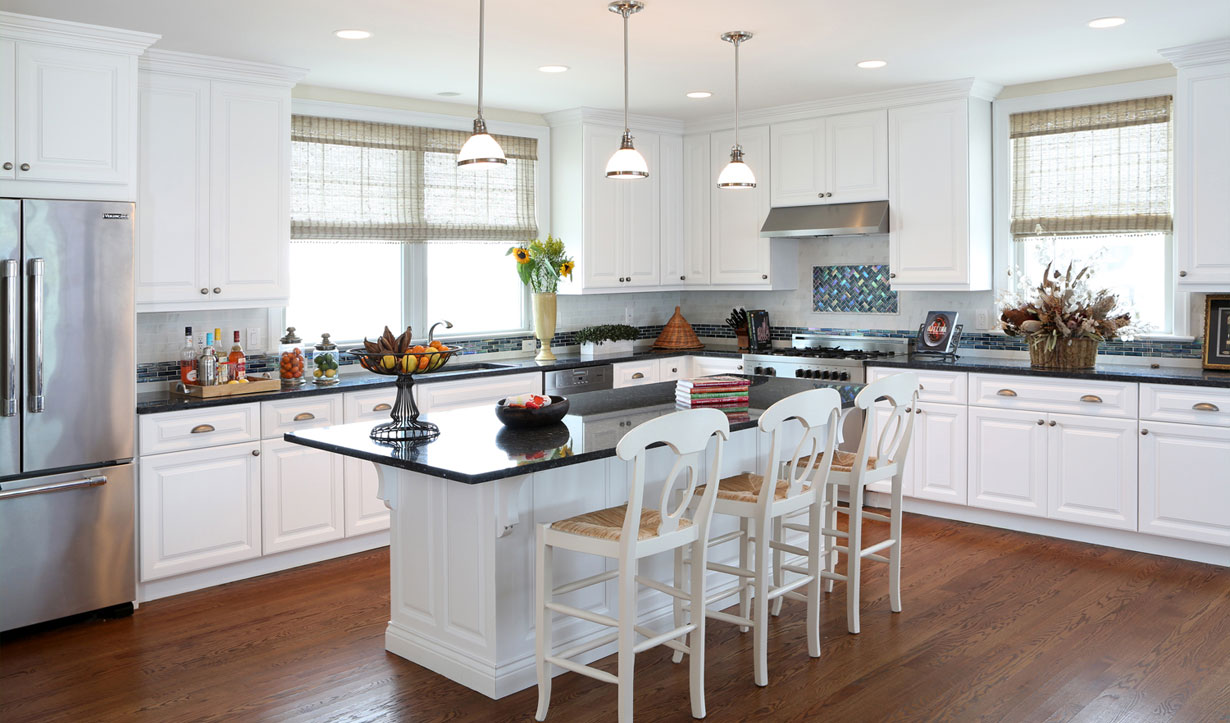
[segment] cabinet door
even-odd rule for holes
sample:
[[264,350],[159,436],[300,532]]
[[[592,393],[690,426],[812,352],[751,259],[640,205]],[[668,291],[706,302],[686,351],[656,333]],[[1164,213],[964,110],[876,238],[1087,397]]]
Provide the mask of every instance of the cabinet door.
[[826,119],[820,118],[773,124],[770,128],[771,150],[771,202],[773,206],[794,206],[820,204],[829,200],[825,195],[830,176],[827,164],[831,154],[826,149]]
[[742,374],[744,369],[742,360],[734,358],[704,357],[698,356],[691,359],[691,378],[724,374]]
[[896,285],[922,284],[957,285],[968,284],[968,107],[964,99],[891,109],[889,113],[890,268]]
[[888,198],[888,116],[886,110],[878,110],[832,116],[825,119],[825,133],[826,173],[823,203],[841,203],[861,201],[884,200]]
[[1175,148],[1174,229],[1180,290],[1225,291],[1230,285],[1230,192],[1230,134],[1226,130],[1230,123],[1230,62],[1182,69],[1179,74],[1175,113]]
[[1110,419],[1077,415],[1049,414],[1048,419],[1048,516],[1057,519],[1128,530],[1137,530],[1137,424],[1135,420]]
[[338,539],[345,535],[343,511],[344,507],[343,456],[280,440],[261,441],[262,467],[262,509],[264,550],[266,554],[288,550]]
[[684,219],[683,137],[671,134],[664,134],[659,137],[659,152],[658,173],[660,186],[659,223],[659,262],[660,284],[668,286],[683,284],[685,252]]
[[691,357],[684,356],[680,357],[663,358],[659,360],[659,381],[676,381],[680,379],[685,379],[690,377],[691,365]]
[[289,89],[214,81],[211,88],[210,215],[210,298],[223,301],[265,301],[285,299],[288,295],[290,107]]
[[1230,486],[1226,471],[1230,469],[1230,428],[1158,422],[1141,422],[1139,441],[1139,531],[1176,538],[1230,546]]
[[[347,537],[389,529],[390,511],[378,495],[379,481],[375,465],[370,462],[347,457],[343,463],[345,487],[345,533]],[[392,387],[374,390],[348,393],[343,396],[344,419],[345,423],[366,422],[374,424],[388,420],[397,392]]]
[[627,179],[612,182],[623,184],[625,224],[618,245],[621,255],[619,266],[622,274],[626,280],[622,286],[657,287],[660,283],[660,189],[662,184],[659,139],[657,134],[644,133],[636,138],[636,146],[646,159],[650,173],[649,178],[635,180]]
[[[16,159],[18,180],[114,184],[127,184],[131,181],[132,105],[136,58],[131,55],[77,49],[22,41],[16,45]],[[20,164],[29,164],[29,171],[20,170]]]
[[[16,41],[0,38],[0,108],[8,109],[0,112],[0,179],[13,179],[17,176],[16,145],[16,77],[15,73]],[[8,164],[7,170],[3,169],[3,164]]]
[[620,147],[621,130],[602,126],[586,126],[583,131],[584,168],[587,175],[583,180],[584,227],[581,266],[585,288],[618,288],[626,285],[620,279],[627,277],[620,265],[623,252],[621,246],[628,220],[625,210],[625,189],[628,184],[640,181],[610,179],[604,176],[608,158]]
[[968,481],[969,479],[968,502],[971,506],[1044,517],[1047,512],[1047,431],[1045,413],[969,407]]
[[483,404],[492,404],[505,397],[528,393],[542,394],[542,373],[533,373],[509,375],[476,379],[416,384],[415,389],[417,393],[416,401],[421,413],[436,412]]
[[[683,151],[683,245],[680,264],[679,282],[685,286],[703,286],[710,284],[711,232],[711,207],[712,185],[716,182],[711,170],[711,152],[709,135],[685,137]],[[668,283],[674,284],[673,275]]]
[[964,505],[967,501],[967,409],[964,405],[920,403],[916,415],[911,451],[914,475],[913,495],[922,498]]
[[659,376],[659,367],[657,358],[642,361],[626,362],[613,365],[614,382],[614,388],[620,388],[650,384],[660,381]]
[[262,552],[261,531],[261,479],[259,443],[253,442],[227,446],[140,457],[139,466],[139,507],[141,580],[147,581],[218,566],[260,556]]
[[[917,473],[917,466],[916,461],[918,456],[917,443],[920,437],[918,427],[921,420],[916,416],[911,447],[904,462],[903,481],[903,495],[910,496],[915,496]],[[874,448],[875,442],[883,432],[891,414],[891,406],[886,402],[880,402],[874,407],[875,421],[875,437],[867,442]],[[868,490],[887,494],[891,493],[891,480],[883,480],[866,485]]]
[[209,262],[209,114],[210,85],[207,80],[155,73],[141,73],[139,89],[139,114],[140,122],[136,270],[136,302],[144,303],[205,301],[210,297]]
[[745,153],[745,160],[756,175],[758,186],[750,189],[720,189],[716,187],[716,177],[728,162],[734,139],[733,131],[711,133],[711,177],[709,182],[711,195],[712,283],[720,284],[770,285],[770,239],[760,238],[760,230],[770,208],[770,200],[766,182],[769,177],[769,130],[767,126],[740,129],[740,141]]

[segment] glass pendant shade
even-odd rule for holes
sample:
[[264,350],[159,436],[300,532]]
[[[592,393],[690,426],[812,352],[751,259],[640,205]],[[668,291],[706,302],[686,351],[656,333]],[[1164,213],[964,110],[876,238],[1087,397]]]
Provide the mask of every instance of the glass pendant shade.
[[743,156],[741,149],[732,149],[731,160],[722,170],[719,175],[717,187],[724,189],[747,189],[756,187],[756,179],[750,167],[742,160]]
[[625,133],[621,146],[610,158],[606,167],[606,174],[607,178],[628,179],[648,178],[649,172],[646,160],[633,146],[631,136]]
[[507,165],[507,160],[502,149],[499,144],[491,135],[486,132],[485,124],[476,120],[474,132],[463,145],[457,158],[457,166],[478,170],[499,168]]

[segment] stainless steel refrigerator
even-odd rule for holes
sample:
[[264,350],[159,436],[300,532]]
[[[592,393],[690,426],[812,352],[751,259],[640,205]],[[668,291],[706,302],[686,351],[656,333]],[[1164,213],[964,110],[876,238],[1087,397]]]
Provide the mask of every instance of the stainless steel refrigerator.
[[132,601],[135,594],[134,512],[134,408],[135,394],[133,252],[135,242],[132,203],[0,199],[0,631]]

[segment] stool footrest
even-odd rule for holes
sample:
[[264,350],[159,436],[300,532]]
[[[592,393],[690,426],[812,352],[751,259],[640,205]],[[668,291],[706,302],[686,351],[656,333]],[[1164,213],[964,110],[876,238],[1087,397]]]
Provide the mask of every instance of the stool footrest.
[[618,632],[612,632],[596,639],[576,646],[556,654],[555,657],[569,659],[595,648],[617,641],[618,637]]
[[808,574],[798,579],[772,589],[768,592],[767,599],[770,600],[777,598],[792,592],[803,586],[812,582],[813,578]]
[[884,522],[891,522],[891,518],[885,515],[864,511],[861,516],[865,519],[869,519]]
[[796,574],[805,575],[810,575],[811,573],[805,568],[800,567],[792,565],[786,565],[784,564],[781,566],[784,571],[791,572]]
[[740,530],[735,530],[735,531],[711,538],[707,543],[707,547],[713,547],[734,540],[741,538],[745,533]]
[[618,678],[611,674],[601,670],[563,658],[554,656],[548,656],[544,659],[549,663],[556,665],[560,667],[606,683],[618,684]]
[[618,627],[619,623],[615,618],[590,611],[559,603],[551,602],[547,602],[544,606],[553,611],[567,615],[610,627]]
[[741,617],[718,611],[706,611],[706,616],[711,619],[729,623],[743,627],[754,627],[754,623],[751,619]]
[[776,550],[806,557],[810,553],[805,549],[797,546],[775,541],[770,541],[770,548]]
[[687,600],[691,599],[691,594],[680,589],[653,579],[644,577],[638,575],[635,579],[637,583],[680,599]]
[[833,572],[823,571],[820,574],[822,579],[840,581],[848,581],[848,577],[845,575]]
[[552,591],[552,595],[561,595],[618,577],[619,572],[617,569],[601,573],[565,584],[555,588]]
[[867,559],[876,561],[884,563],[888,563],[890,562],[889,558],[883,556],[878,554],[866,554],[862,556]]
[[[680,652],[687,652],[686,647],[673,640],[695,630],[697,625],[690,623],[665,633],[654,635],[650,629],[635,625],[636,632],[649,638],[634,646],[633,653],[639,653],[661,644],[668,644],[672,642],[681,647],[686,648]],[[669,646],[676,649],[675,646]]]
[[782,527],[787,530],[802,532],[807,532],[810,530],[810,526],[806,524],[796,523],[783,523]]
[[808,597],[804,594],[797,592],[792,591],[785,594],[784,597],[788,599],[797,601],[802,602],[808,602]]
[[897,543],[896,539],[890,538],[888,539],[861,549],[859,552],[860,557],[868,557],[881,550],[892,546]]
[[731,575],[747,578],[754,577],[754,572],[745,569],[719,563],[711,562],[707,564],[707,569]]

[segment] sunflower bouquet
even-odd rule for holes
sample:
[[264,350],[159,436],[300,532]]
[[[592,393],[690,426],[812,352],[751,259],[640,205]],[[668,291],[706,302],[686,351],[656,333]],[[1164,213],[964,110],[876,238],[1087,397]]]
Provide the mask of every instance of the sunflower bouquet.
[[571,277],[574,266],[573,260],[567,256],[564,242],[549,235],[546,240],[533,240],[524,246],[512,247],[505,253],[514,257],[517,262],[517,272],[523,284],[529,286],[534,293],[557,293],[561,277]]

